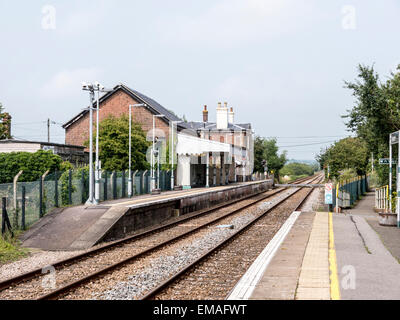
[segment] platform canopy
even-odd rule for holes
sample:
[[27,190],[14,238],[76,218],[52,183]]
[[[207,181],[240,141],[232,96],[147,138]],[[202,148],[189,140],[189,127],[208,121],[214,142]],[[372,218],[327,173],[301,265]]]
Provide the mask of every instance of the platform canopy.
[[184,134],[178,134],[178,138],[176,150],[177,154],[184,155],[198,155],[202,154],[206,152],[224,152],[228,153],[232,150],[230,144],[223,143],[215,141],[200,138]]

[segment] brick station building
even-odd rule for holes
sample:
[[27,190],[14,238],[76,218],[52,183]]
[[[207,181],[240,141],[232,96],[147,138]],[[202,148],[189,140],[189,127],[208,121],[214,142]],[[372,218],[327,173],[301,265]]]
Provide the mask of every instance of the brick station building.
[[[132,121],[141,124],[142,128],[146,133],[152,129],[153,119],[153,115],[158,115],[162,114],[166,117],[161,118],[155,117],[155,127],[159,130],[163,131],[167,140],[168,138],[170,121],[177,121],[182,122],[181,119],[152,99],[122,84],[120,84],[114,87],[112,91],[100,97],[99,104],[100,109],[99,118],[100,122],[111,115],[117,118],[129,114],[129,105],[144,103],[147,106],[132,108]],[[62,126],[65,130],[65,144],[79,145],[83,146],[85,142],[89,139],[89,110],[84,110]],[[178,124],[178,132],[185,127]],[[94,112],[94,124],[96,121],[96,117]],[[97,106],[95,102],[94,107]]]
[[[178,142],[181,141],[181,146],[187,144],[182,154],[178,155],[178,162],[177,183],[189,187],[193,186],[218,185],[236,181],[248,180],[253,170],[253,133],[250,123],[240,124],[234,123],[234,115],[233,108],[229,108],[226,102],[223,107],[220,102],[216,109],[217,121],[213,123],[208,121],[208,111],[206,106],[198,113],[202,112],[202,121],[185,122],[170,111],[154,100],[139,92],[130,88],[123,84],[119,84],[100,98],[99,103],[100,111],[99,116],[100,122],[111,115],[117,118],[129,114],[129,105],[140,104],[145,104],[145,106],[132,108],[132,121],[140,124],[150,140],[153,123],[153,115],[165,115],[161,118],[155,117],[156,136],[164,135],[165,141],[169,141],[170,125],[172,121],[177,122]],[[89,110],[84,110],[63,125],[65,132],[65,143],[67,144],[83,146],[89,137]],[[207,152],[208,148],[221,148],[222,152]],[[200,145],[204,146],[204,142],[206,146],[203,151],[195,147]],[[94,123],[97,116],[94,112]],[[204,158],[200,162],[197,158]],[[190,159],[191,164],[186,163]],[[193,136],[189,140],[188,136]]]

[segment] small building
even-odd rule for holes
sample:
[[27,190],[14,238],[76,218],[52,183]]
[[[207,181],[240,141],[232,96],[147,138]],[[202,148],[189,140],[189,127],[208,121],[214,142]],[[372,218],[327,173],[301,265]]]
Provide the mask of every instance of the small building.
[[23,152],[29,152],[33,153],[39,150],[50,150],[55,154],[60,156],[63,161],[68,161],[72,164],[76,166],[81,166],[85,165],[89,163],[89,157],[88,153],[84,151],[85,147],[84,146],[80,146],[63,144],[47,142],[41,142],[31,141],[12,139],[7,139],[3,140],[0,140],[0,153]]

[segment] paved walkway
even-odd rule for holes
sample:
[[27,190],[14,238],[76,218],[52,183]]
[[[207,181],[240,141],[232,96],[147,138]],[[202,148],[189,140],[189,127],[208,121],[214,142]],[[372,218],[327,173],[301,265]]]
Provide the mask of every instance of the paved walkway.
[[[393,227],[383,227],[378,224],[378,215],[373,211],[374,201],[374,193],[370,192],[361,200],[355,208],[338,214],[323,212],[312,213],[312,212],[301,213],[286,236],[277,249],[269,256],[264,257],[264,264],[260,277],[252,276],[253,265],[239,282],[228,298],[233,299],[246,299],[269,300],[274,299],[295,300],[364,299],[368,300],[387,299],[400,299],[400,287],[398,283],[400,276],[400,229]],[[262,266],[263,262],[256,259],[257,264]]]
[[347,210],[342,214],[333,214],[333,221],[340,287],[341,299],[400,299],[400,286],[397,285],[400,278],[400,265],[395,256],[399,254],[400,230],[395,227],[384,227],[379,225],[378,220],[378,215],[373,211],[374,201],[374,192],[369,192],[358,204],[354,209]]

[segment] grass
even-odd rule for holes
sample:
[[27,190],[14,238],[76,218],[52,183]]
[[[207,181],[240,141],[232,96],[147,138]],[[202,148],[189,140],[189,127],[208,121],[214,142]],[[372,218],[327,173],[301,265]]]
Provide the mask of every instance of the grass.
[[12,238],[10,234],[6,233],[5,235],[1,236],[0,237],[0,265],[3,264],[17,260],[24,257],[28,255],[28,249],[22,248],[16,234],[14,238]]

